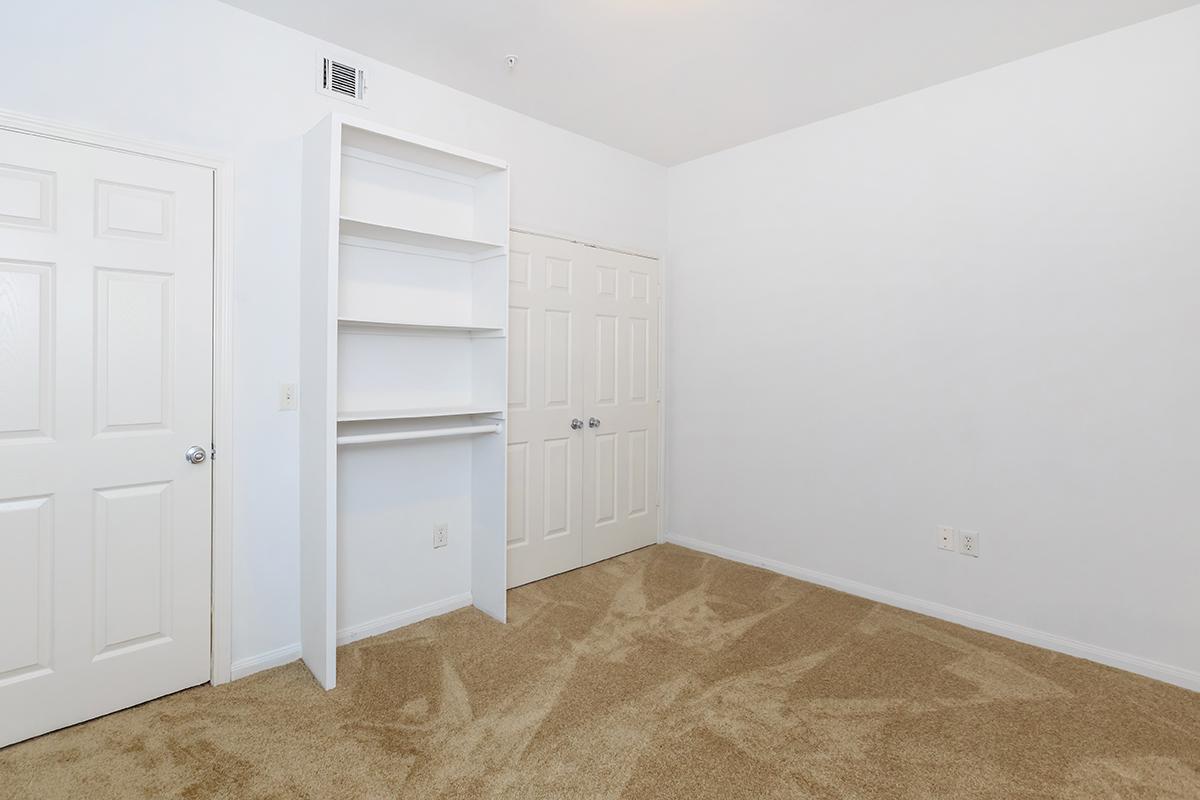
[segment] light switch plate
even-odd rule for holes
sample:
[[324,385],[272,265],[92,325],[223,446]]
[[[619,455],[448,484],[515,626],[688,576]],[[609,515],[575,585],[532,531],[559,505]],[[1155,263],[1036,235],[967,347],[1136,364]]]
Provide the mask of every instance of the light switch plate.
[[296,410],[298,406],[298,397],[296,384],[282,384],[280,388],[279,405],[279,410]]

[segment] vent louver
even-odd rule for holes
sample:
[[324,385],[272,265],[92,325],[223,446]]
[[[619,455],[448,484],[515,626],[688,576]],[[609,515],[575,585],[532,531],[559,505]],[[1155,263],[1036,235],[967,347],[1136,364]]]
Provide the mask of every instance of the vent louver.
[[365,102],[365,71],[339,61],[326,57],[321,59],[319,89],[324,93],[343,98],[361,104]]

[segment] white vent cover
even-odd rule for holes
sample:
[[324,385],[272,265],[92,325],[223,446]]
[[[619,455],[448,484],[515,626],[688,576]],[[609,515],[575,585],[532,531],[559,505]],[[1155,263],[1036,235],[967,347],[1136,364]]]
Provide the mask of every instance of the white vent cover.
[[339,60],[327,57],[318,57],[318,91],[323,93],[365,106],[366,71]]

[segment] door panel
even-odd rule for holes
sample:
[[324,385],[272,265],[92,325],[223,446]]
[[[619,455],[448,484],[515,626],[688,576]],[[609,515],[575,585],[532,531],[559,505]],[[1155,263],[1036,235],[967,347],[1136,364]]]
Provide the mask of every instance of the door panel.
[[593,435],[591,452],[594,482],[593,495],[594,524],[606,524],[614,522],[617,518],[617,488],[618,476],[617,453],[617,436],[613,433],[597,433]]
[[[513,233],[510,246],[509,531],[509,586],[519,585],[653,543],[657,538],[658,370],[658,262],[546,237]],[[597,427],[569,428],[574,419],[597,419]]]
[[173,276],[129,270],[102,269],[96,269],[96,359],[95,416],[98,434],[135,430],[167,429],[170,425],[169,412],[173,405],[172,391],[170,339],[175,327],[173,289]]
[[12,132],[0,132],[0,364],[4,385],[0,395],[0,746],[209,680],[211,466],[184,462],[186,448],[211,445],[212,179],[211,170]]
[[581,557],[582,430],[571,429],[571,420],[579,417],[582,398],[582,372],[578,367],[581,317],[578,306],[575,254],[570,243],[513,233],[510,245],[510,278],[508,444],[509,497],[508,580],[510,588],[579,566]]
[[597,248],[579,247],[580,268],[593,277],[583,283],[593,288],[586,300],[586,315],[593,321],[594,335],[583,354],[585,415],[590,423],[584,441],[584,484],[588,488],[583,497],[583,564],[591,563],[656,542],[658,531],[657,498],[658,452],[658,261]]
[[0,502],[0,529],[3,533],[0,550],[5,556],[0,562],[0,629],[6,633],[0,640],[0,675],[15,680],[49,667],[52,627],[51,560],[53,529],[53,497],[41,496]]
[[170,561],[172,526],[171,483],[154,483],[140,486],[112,487],[95,490],[94,550],[94,649],[97,657],[106,657],[128,646],[170,637],[172,578]]
[[0,260],[0,296],[6,298],[4,335],[9,345],[0,354],[0,372],[4,377],[5,389],[0,394],[0,442],[45,437],[49,435],[53,411],[52,355],[53,283],[53,266],[45,263]]

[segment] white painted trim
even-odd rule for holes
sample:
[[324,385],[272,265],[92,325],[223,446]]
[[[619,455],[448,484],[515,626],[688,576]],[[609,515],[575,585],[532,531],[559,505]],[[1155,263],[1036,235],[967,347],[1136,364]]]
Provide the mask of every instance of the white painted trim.
[[378,635],[433,617],[448,613],[472,605],[472,597],[470,593],[464,593],[439,600],[342,629],[337,631],[336,641],[339,646],[362,639]]
[[667,423],[667,413],[668,394],[667,390],[668,360],[666,343],[668,322],[667,295],[667,266],[664,259],[659,261],[658,355],[658,486],[657,490],[658,520],[657,543],[665,543],[669,521],[667,495],[668,450],[667,445],[668,432]]
[[234,427],[234,343],[233,284],[235,197],[235,175],[232,166],[214,169],[214,257],[213,376],[213,443],[215,454],[213,461],[212,606],[212,651],[211,684],[218,685],[232,680],[232,644],[233,504],[234,471],[236,467]]
[[[472,605],[471,595],[467,593],[450,597],[337,631],[337,644],[341,645],[380,634]],[[238,680],[258,672],[287,664],[301,659],[301,645],[297,642],[262,654],[238,660],[231,665],[232,680]]]
[[301,655],[300,643],[295,643],[255,656],[238,660],[231,665],[231,674],[232,680],[238,680],[258,672],[291,663],[299,659]]
[[148,157],[179,162],[212,170],[214,175],[213,241],[213,436],[217,457],[213,459],[212,560],[212,630],[210,680],[214,685],[230,681],[232,672],[231,653],[232,627],[231,589],[232,581],[232,496],[234,461],[233,430],[233,271],[234,169],[231,161],[185,151],[166,145],[138,140],[0,109],[0,130],[8,130]]
[[1090,644],[952,607],[730,548],[679,535],[667,533],[666,542],[729,560],[750,565],[888,605],[904,609],[1035,646],[1077,657],[1200,692],[1200,672],[1165,664],[1141,657]]

